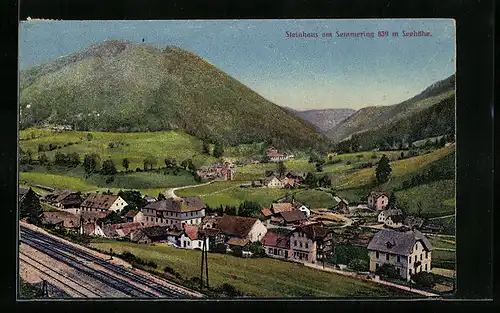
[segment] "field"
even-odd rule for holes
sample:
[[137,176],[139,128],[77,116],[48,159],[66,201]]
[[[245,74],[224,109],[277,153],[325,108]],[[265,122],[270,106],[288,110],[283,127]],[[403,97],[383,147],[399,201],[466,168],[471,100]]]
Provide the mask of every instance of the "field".
[[396,192],[396,196],[399,204],[411,211],[416,211],[419,206],[421,207],[423,213],[433,213],[438,212],[443,213],[443,215],[455,213],[454,199],[455,197],[455,180],[444,180],[420,185],[419,186]]
[[[305,297],[309,296],[322,297],[387,297],[408,296],[406,293],[373,283],[308,268],[302,265],[266,258],[255,258],[247,259],[221,254],[209,253],[208,258],[210,283],[213,287],[226,283],[233,285],[236,289],[255,296],[264,297]],[[164,245],[139,245],[139,244],[108,241],[91,243],[92,247],[108,252],[111,247],[117,253],[128,251],[141,258],[155,261],[159,266],[159,271],[168,265],[185,278],[199,277],[201,255],[199,251],[194,251],[174,248]]]
[[455,269],[456,253],[455,251],[454,251],[433,250],[432,253],[432,267],[435,267],[447,269]]
[[[257,180],[263,178],[264,178],[265,171],[277,171],[278,163],[261,163],[257,164],[248,164],[237,168],[237,172],[234,179],[241,181]],[[284,164],[288,171],[305,172],[316,172],[315,165],[310,163],[309,164],[307,159],[297,159],[293,160],[285,161]]]
[[[155,156],[160,166],[164,164],[164,158],[175,158],[179,163],[183,160],[191,158],[196,166],[199,166],[216,162],[216,159],[205,154],[201,154],[202,145],[200,140],[187,134],[170,131],[164,132],[126,133],[96,132],[69,131],[58,133],[47,133],[47,130],[45,134],[38,138],[27,140],[21,140],[20,147],[24,150],[31,150],[36,156],[38,149],[38,145],[41,144],[47,145],[51,144],[61,146],[61,148],[46,153],[50,160],[58,150],[63,153],[78,152],[82,160],[85,153],[98,153],[102,160],[110,158],[113,160],[118,170],[123,170],[122,161],[125,157],[131,161],[129,168],[134,169],[138,167],[143,168],[143,159],[149,156]],[[44,131],[39,129],[29,129],[21,132],[21,138],[30,137],[31,131],[37,134]],[[86,136],[90,133],[93,138],[89,141]],[[66,145],[71,142],[77,144]]]
[[[406,159],[391,162],[392,174],[393,179],[405,176],[417,171],[425,166],[434,162],[455,151],[455,146],[450,146],[426,154]],[[332,182],[335,187],[339,189],[343,189],[356,188],[372,184],[375,178],[375,167],[362,169],[353,173],[350,173],[340,177],[336,181]]]
[[431,243],[434,248],[453,249],[457,248],[456,247],[456,242],[454,237],[449,237],[427,236],[427,237]]

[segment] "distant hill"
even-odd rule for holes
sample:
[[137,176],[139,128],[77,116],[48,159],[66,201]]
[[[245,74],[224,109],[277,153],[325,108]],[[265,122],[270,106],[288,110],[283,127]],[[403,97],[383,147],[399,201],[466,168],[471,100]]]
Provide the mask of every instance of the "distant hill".
[[306,110],[302,111],[296,110],[289,108],[285,108],[300,118],[312,125],[316,128],[318,132],[322,133],[326,133],[339,123],[347,118],[356,112],[355,110],[351,109],[344,108],[340,109],[332,109],[310,110]]
[[[360,135],[364,132],[370,131],[375,135],[380,137],[380,130],[393,127],[397,122],[410,119],[414,115],[424,111],[446,100],[449,104],[451,98],[454,106],[455,86],[455,74],[449,77],[432,85],[416,96],[398,104],[390,106],[370,107],[360,109],[326,133],[326,136],[335,142],[339,142],[350,138],[354,135]],[[427,119],[430,128],[434,120]],[[425,116],[420,116],[421,121],[425,121]],[[450,120],[448,115],[445,120]],[[446,110],[448,114],[452,112]]]
[[184,131],[201,139],[217,140],[231,145],[243,143],[269,141],[278,146],[290,146],[301,148],[321,146],[326,140],[313,127],[282,108],[265,99],[244,85],[193,53],[171,46],[164,49],[117,40],[110,40],[90,47],[85,50],[58,59],[52,62],[22,71],[20,75],[20,127],[24,128],[45,123],[72,125],[78,130],[88,130],[118,132],[130,132],[176,130]]

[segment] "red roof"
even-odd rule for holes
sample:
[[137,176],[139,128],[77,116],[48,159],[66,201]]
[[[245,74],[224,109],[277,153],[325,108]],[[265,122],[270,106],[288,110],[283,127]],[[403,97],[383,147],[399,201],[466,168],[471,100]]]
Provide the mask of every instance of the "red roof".
[[278,152],[274,151],[269,151],[268,153],[267,151],[267,156],[270,157],[278,157],[282,156],[282,154]]
[[261,240],[262,245],[266,246],[277,247],[287,249],[291,248],[290,247],[290,243],[289,238],[285,235],[277,233],[271,232],[267,232],[266,234]]
[[244,247],[242,246],[246,246],[249,242],[249,240],[244,238],[230,238],[227,243],[230,245],[239,246]]
[[198,227],[194,225],[185,225],[184,228],[184,230],[187,236],[192,240],[197,240],[198,238]]
[[263,208],[261,211],[263,215],[267,217],[272,215],[273,214],[271,210],[267,208]]

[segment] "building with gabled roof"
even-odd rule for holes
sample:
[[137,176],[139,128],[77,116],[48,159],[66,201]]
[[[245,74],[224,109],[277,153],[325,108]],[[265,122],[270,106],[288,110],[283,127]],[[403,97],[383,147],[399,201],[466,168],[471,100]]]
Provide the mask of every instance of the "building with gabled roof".
[[376,191],[371,191],[369,195],[368,196],[368,207],[373,210],[382,210],[386,208],[388,204],[388,197],[385,193]]
[[290,237],[286,234],[282,234],[272,231],[268,231],[265,236],[261,239],[261,243],[265,250],[267,255],[274,258],[288,259],[290,256]]
[[184,230],[180,237],[180,247],[186,249],[203,249],[203,243],[205,240],[206,248],[209,251],[209,239],[204,232],[200,232],[198,226],[194,225],[184,225]]
[[159,225],[173,227],[177,227],[178,229],[182,229],[184,224],[197,225],[201,224],[202,220],[205,215],[205,205],[199,196],[192,196],[190,197],[174,197],[151,203],[145,206],[141,211],[143,215],[143,221],[152,225]]
[[290,234],[290,239],[291,259],[300,262],[309,262],[314,263],[319,259],[326,258],[331,255],[333,248],[333,230],[323,226],[319,223],[312,223],[300,226],[294,229]]
[[127,204],[120,196],[116,195],[107,195],[95,193],[92,193],[85,199],[81,205],[81,210],[82,212],[86,211],[91,212],[100,212],[113,211],[118,212],[122,210]]
[[255,218],[249,217],[245,217],[229,215],[223,215],[217,223],[216,227],[223,233],[227,240],[234,238],[248,239],[251,242],[255,242],[260,240],[266,233],[267,229],[261,221]]
[[391,264],[395,266],[397,272],[403,279],[410,280],[411,275],[422,271],[431,272],[432,246],[428,239],[418,230],[400,231],[389,229],[382,229],[374,235],[367,248],[370,259],[370,271],[375,272],[382,264]]

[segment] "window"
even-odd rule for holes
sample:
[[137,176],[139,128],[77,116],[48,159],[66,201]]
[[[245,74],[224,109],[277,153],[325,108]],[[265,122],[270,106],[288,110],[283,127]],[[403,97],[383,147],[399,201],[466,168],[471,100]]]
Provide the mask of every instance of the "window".
[[278,253],[276,248],[274,248],[274,251],[273,251],[276,256]]
[[400,268],[397,268],[397,274],[400,275]]
[[297,241],[295,239],[294,244],[294,246],[297,246]]
[[156,222],[158,222],[158,218],[156,218]]
[[376,264],[376,269],[380,268],[379,267],[379,264],[377,262]]
[[428,251],[426,251],[426,253],[424,254],[426,254],[425,258],[428,259]]
[[398,254],[397,258],[397,262],[400,262],[400,256]]
[[187,245],[190,246],[190,242],[188,240]]
[[302,242],[300,242],[300,246],[302,249],[303,245]]
[[201,241],[198,242],[198,243],[199,248],[200,247],[202,246]]
[[389,261],[389,253],[386,253],[386,261]]
[[268,253],[271,254],[272,254],[273,250],[272,248],[268,248]]
[[305,243],[305,248],[308,248],[308,243]]
[[425,264],[425,271],[427,271],[427,264]]
[[420,255],[420,260],[423,260],[423,254]]
[[379,258],[379,253],[380,252],[376,251],[376,258]]
[[417,260],[417,255],[415,255],[414,258],[414,262],[418,261]]
[[409,269],[409,274],[412,275],[412,269]]

